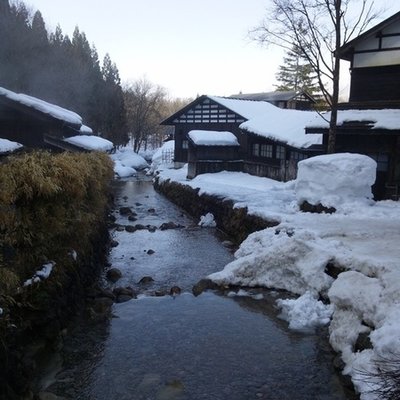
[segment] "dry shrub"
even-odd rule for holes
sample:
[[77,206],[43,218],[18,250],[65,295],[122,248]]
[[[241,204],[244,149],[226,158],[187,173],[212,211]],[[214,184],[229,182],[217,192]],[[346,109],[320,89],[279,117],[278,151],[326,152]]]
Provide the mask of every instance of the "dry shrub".
[[44,261],[64,256],[72,248],[80,254],[90,251],[91,238],[96,231],[96,225],[103,221],[108,199],[108,187],[113,175],[112,162],[105,153],[64,153],[56,155],[45,152],[36,152],[9,159],[6,163],[0,165],[0,248],[3,258],[2,264],[10,268],[21,281],[31,276]]

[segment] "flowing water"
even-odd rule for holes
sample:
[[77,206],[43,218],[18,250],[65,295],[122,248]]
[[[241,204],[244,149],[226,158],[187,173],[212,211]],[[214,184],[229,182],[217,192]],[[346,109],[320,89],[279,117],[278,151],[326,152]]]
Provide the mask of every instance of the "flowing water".
[[[278,318],[274,305],[276,292],[252,292],[253,296],[238,296],[206,292],[195,298],[191,293],[192,286],[207,274],[219,270],[233,259],[232,251],[223,245],[221,236],[213,229],[199,228],[190,217],[153,190],[151,182],[140,180],[116,182],[116,201],[119,207],[131,207],[136,214],[137,221],[129,221],[127,217],[116,213],[118,223],[124,225],[142,224],[159,227],[162,223],[171,221],[183,227],[169,230],[140,229],[134,232],[114,231],[114,239],[120,243],[110,252],[110,263],[122,271],[123,277],[114,285],[134,287],[141,294],[138,299],[113,305],[113,319],[94,324],[83,321],[67,336],[63,353],[64,366],[48,390],[74,400],[181,400],[312,399],[344,399],[355,398],[351,393],[346,392],[339,377],[332,366],[332,354],[327,343],[326,332],[307,334],[287,330],[287,323]],[[153,297],[154,291],[168,291],[173,285],[182,288],[182,295]],[[138,283],[143,276],[151,276],[155,281],[144,286]]]

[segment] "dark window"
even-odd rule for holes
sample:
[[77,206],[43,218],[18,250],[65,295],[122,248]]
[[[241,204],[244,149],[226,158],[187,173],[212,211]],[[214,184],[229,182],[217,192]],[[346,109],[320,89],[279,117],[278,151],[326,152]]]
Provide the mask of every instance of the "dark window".
[[188,149],[188,140],[183,140],[182,143],[182,149]]
[[258,144],[253,144],[252,149],[252,153],[253,155],[258,157],[260,154],[260,145]]
[[269,144],[262,144],[260,149],[260,153],[261,157],[270,158],[274,157],[273,156],[273,146]]
[[297,161],[299,161],[307,158],[307,156],[305,154],[294,151],[293,150],[290,154],[290,159]]
[[276,148],[276,158],[279,159],[284,160],[285,158],[285,147],[283,146],[277,145]]

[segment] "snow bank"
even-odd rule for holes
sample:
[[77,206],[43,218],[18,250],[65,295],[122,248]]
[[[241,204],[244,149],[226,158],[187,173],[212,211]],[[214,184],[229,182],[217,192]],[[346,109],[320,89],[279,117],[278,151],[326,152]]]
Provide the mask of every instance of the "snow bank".
[[[173,168],[173,158],[175,146],[175,140],[171,140],[164,143],[153,155],[151,164],[150,169],[148,173],[153,174],[159,167],[163,165],[168,168]],[[171,157],[167,157],[168,154]]]
[[134,152],[131,146],[127,146],[120,149],[117,149],[115,153],[110,155],[114,163],[114,171],[117,176],[121,178],[124,178],[136,175],[138,170],[142,170],[148,167],[148,163],[143,157],[138,154]]
[[22,147],[23,147],[22,144],[15,142],[11,141],[7,139],[0,138],[0,154],[5,153],[12,152]]
[[[245,240],[235,254],[235,260],[229,264],[221,271],[210,275],[209,278],[220,285],[236,285],[252,287],[259,286],[270,288],[283,289],[301,295],[308,291],[315,295],[326,292],[334,280],[324,272],[326,265],[331,257],[331,251],[327,251],[322,240],[310,231],[296,232],[271,229],[253,233]],[[334,242],[331,247],[336,251],[338,247]]]
[[64,141],[70,143],[87,150],[96,151],[102,151],[104,152],[112,150],[114,146],[112,142],[106,139],[97,136],[91,135],[77,135],[69,138],[65,138]]
[[358,154],[340,153],[336,154],[318,156],[300,161],[298,165],[298,172],[295,189],[298,204],[302,204],[305,201],[313,205],[321,204],[327,207],[333,207],[337,208],[342,204],[350,201],[372,199],[371,186],[375,183],[377,163],[370,157]]
[[289,322],[289,328],[296,330],[311,331],[316,327],[326,325],[329,323],[333,312],[333,305],[327,305],[316,299],[314,295],[308,291],[297,299],[278,299],[276,303],[281,308],[282,312],[280,316],[282,318]]

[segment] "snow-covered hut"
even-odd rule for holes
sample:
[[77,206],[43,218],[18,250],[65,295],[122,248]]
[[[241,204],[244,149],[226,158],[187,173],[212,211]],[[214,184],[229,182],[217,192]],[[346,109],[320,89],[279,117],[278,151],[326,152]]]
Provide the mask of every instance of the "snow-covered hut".
[[236,137],[233,133],[226,131],[217,131],[193,130],[188,133],[189,144],[188,151],[188,173],[187,177],[190,179],[202,173],[219,172],[225,170],[232,171],[236,171],[240,170],[241,161],[239,159],[239,143]]

